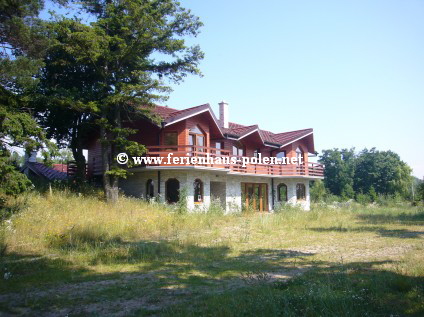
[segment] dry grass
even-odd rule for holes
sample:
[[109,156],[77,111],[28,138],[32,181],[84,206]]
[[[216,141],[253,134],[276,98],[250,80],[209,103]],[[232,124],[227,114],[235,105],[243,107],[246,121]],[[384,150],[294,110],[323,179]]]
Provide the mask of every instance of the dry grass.
[[[265,311],[267,315],[320,315],[297,310],[301,307],[327,307],[329,313],[321,315],[356,314],[367,312],[371,315],[388,313],[413,314],[424,313],[423,289],[419,287],[424,276],[424,211],[420,208],[403,206],[383,207],[317,208],[310,212],[288,210],[275,214],[179,214],[160,204],[151,204],[133,199],[124,198],[114,207],[91,197],[83,197],[65,192],[56,192],[51,196],[33,194],[28,196],[28,207],[3,223],[0,228],[2,243],[6,248],[0,264],[4,278],[0,281],[0,310],[12,314],[82,314],[117,315],[161,313],[174,315],[199,314],[221,311],[221,315],[235,315],[241,309],[229,298],[252,299],[252,303],[244,303],[253,311]],[[347,305],[338,303],[343,290],[367,302],[366,310],[354,310],[356,301],[345,298]],[[383,285],[366,286],[372,294],[360,295],[361,280],[376,279]],[[329,296],[316,302],[301,296],[308,289]],[[266,305],[255,301],[265,294],[274,300]],[[299,296],[285,304],[281,299],[298,292]],[[292,282],[283,287],[279,283],[299,274]],[[395,295],[389,291],[392,286],[400,289]],[[191,299],[192,307],[186,305],[187,296]],[[338,285],[339,289],[332,289],[329,284]],[[396,307],[386,303],[403,303]]]

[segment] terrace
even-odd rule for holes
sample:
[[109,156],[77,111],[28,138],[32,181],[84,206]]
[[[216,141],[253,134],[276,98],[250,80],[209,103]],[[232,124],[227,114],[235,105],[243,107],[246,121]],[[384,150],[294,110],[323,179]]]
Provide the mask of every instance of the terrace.
[[[246,164],[244,167],[242,161],[244,157],[237,156],[237,162],[231,162],[230,158],[235,156],[231,155],[230,151],[216,148],[200,146],[186,145],[163,145],[161,146],[148,146],[146,156],[152,158],[150,162],[144,165],[151,167],[176,167],[197,166],[229,170],[230,173],[252,174],[261,175],[285,177],[303,177],[322,178],[324,175],[324,168],[322,164],[310,162],[303,164]],[[189,159],[196,157],[199,161],[204,160],[208,157],[215,159],[208,162],[199,162],[196,164],[192,164]],[[158,161],[161,159],[154,160],[153,158],[162,158],[161,162]],[[221,162],[217,162],[219,157]],[[167,160],[170,155],[171,159]],[[173,158],[177,158],[174,162]]]

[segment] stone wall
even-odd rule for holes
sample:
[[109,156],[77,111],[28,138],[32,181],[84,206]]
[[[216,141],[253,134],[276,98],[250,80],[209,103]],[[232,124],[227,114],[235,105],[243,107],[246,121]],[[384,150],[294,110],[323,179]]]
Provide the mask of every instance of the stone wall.
[[[210,182],[221,182],[225,183],[225,198],[226,212],[242,211],[242,196],[241,183],[264,183],[268,184],[268,210],[272,211],[272,195],[274,192],[274,209],[276,209],[283,203],[278,201],[277,192],[277,186],[281,183],[287,184],[288,199],[288,203],[292,205],[298,205],[305,210],[310,210],[309,180],[301,179],[284,179],[274,178],[274,191],[272,191],[272,186],[271,178],[267,177],[248,176],[240,175],[230,175],[212,171],[195,169],[197,170],[162,170],[160,173],[160,191],[159,200],[164,202],[166,195],[165,189],[166,181],[171,178],[176,178],[180,183],[180,190],[185,189],[187,197],[187,202],[189,210],[205,210],[210,206],[211,189]],[[155,195],[158,195],[158,171],[145,171],[135,172],[125,180],[121,180],[120,185],[123,192],[127,195],[140,198],[145,198],[146,194],[146,184],[148,179],[152,179],[154,183],[154,189]],[[203,183],[203,202],[194,204],[194,189],[193,184],[196,179],[200,179]],[[306,200],[297,201],[296,194],[296,184],[304,183],[306,191]]]

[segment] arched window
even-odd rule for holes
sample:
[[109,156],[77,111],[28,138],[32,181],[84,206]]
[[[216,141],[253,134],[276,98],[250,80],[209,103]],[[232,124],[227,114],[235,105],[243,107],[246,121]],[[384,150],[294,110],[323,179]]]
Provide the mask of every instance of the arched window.
[[189,130],[189,145],[193,146],[192,150],[195,152],[204,152],[205,140],[205,135],[197,125],[190,129]]
[[235,143],[234,143],[232,147],[232,155],[235,156],[244,156],[244,146],[239,142]]
[[166,193],[165,192],[167,202],[170,203],[175,203],[179,201],[179,190],[180,184],[178,180],[174,178],[172,178],[167,180],[165,185]]
[[148,179],[146,183],[146,197],[147,199],[155,197],[154,196],[154,183],[152,179]]
[[296,186],[296,190],[297,200],[305,200],[306,198],[306,192],[305,185],[301,183],[298,183]]
[[298,146],[296,150],[297,164],[300,165],[304,164],[305,160],[304,162],[304,151],[299,147]]
[[203,202],[203,183],[200,179],[196,179],[194,182],[194,201],[195,203],[199,203]]
[[277,197],[278,201],[282,202],[286,202],[288,201],[287,188],[286,184],[282,183],[277,186]]

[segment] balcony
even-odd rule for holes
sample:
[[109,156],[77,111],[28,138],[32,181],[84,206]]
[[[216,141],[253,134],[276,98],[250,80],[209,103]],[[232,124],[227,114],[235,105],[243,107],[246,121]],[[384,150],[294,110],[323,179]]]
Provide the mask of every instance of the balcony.
[[[230,157],[233,157],[228,150],[200,146],[186,145],[168,146],[149,146],[147,149],[146,157],[155,158],[162,158],[162,162],[156,161],[152,161],[146,164],[146,166],[180,167],[187,166],[201,166],[207,168],[224,169],[231,173],[263,175],[281,177],[302,177],[321,178],[325,175],[323,165],[316,163],[309,162],[301,165],[287,164],[247,164],[244,167],[242,161],[243,157],[236,157],[239,161],[234,164],[230,162]],[[207,162],[208,164],[199,163],[195,164],[186,161],[194,157],[199,159],[213,158],[214,160],[221,159],[222,163]],[[176,156],[182,163],[176,163],[172,160]],[[168,162],[168,156],[172,153],[170,160]]]

